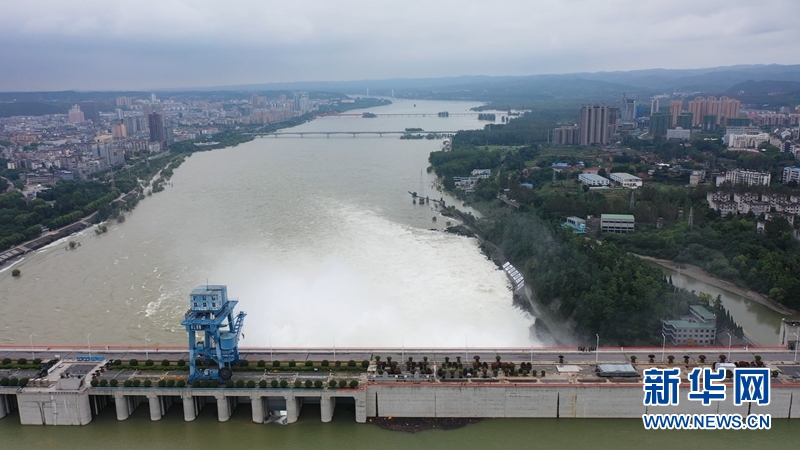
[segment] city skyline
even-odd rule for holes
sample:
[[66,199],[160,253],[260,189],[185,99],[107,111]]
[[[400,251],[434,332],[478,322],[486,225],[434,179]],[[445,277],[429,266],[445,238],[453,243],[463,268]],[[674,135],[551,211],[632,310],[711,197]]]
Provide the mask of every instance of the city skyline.
[[[323,2],[267,5],[241,0],[219,4],[212,2],[144,1],[137,4],[41,0],[5,6],[0,23],[0,57],[3,73],[0,91],[165,89],[298,81],[336,81],[372,79],[445,77],[465,75],[522,75],[635,70],[659,67],[677,69],[747,64],[799,63],[793,46],[800,34],[790,23],[773,20],[776,11],[789,18],[800,13],[800,3],[782,0],[767,1],[768,5],[739,1],[710,1],[699,4],[684,0],[658,5],[622,0],[597,5],[581,0],[500,3],[489,6],[475,2],[402,3],[385,7],[368,2],[351,2],[343,8]],[[588,41],[586,36],[607,36]]]

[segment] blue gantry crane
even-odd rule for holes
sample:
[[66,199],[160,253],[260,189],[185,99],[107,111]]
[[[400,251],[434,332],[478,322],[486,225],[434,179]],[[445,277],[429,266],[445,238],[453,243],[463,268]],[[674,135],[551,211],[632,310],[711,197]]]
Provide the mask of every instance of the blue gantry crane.
[[[190,374],[188,380],[189,384],[195,380],[218,380],[223,382],[231,379],[232,373],[231,364],[240,361],[238,343],[246,313],[241,311],[234,317],[234,310],[238,300],[229,300],[227,294],[227,285],[203,285],[196,288],[190,293],[190,307],[187,311],[182,322],[189,335],[189,356]],[[204,369],[197,367],[198,361],[205,365],[209,365],[213,360],[217,365]],[[202,340],[198,341],[197,333],[201,333]]]

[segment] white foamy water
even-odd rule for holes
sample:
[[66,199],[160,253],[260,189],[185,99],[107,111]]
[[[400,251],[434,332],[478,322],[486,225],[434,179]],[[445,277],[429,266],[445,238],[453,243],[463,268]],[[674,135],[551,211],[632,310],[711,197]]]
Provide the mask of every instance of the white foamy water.
[[363,345],[394,346],[405,345],[428,346],[462,346],[466,335],[470,342],[486,345],[527,344],[532,318],[512,307],[506,277],[478,252],[474,240],[392,223],[370,211],[334,206],[332,210],[331,235],[322,240],[295,251],[290,261],[282,261],[279,256],[285,248],[263,254],[257,251],[238,254],[237,263],[227,264],[218,270],[245,302],[249,314],[246,335],[248,344],[269,342],[270,336],[274,345],[325,345],[358,346]]
[[[180,324],[192,288],[206,282],[229,285],[229,293],[240,300],[239,308],[248,312],[243,346],[292,345],[340,346],[462,346],[467,339],[470,346],[530,346],[529,329],[534,319],[513,307],[506,276],[480,253],[474,240],[442,233],[447,221],[430,206],[413,205],[407,191],[423,191],[435,198],[442,196],[431,189],[432,176],[425,173],[428,153],[439,148],[440,141],[405,141],[390,137],[264,138],[234,148],[194,154],[176,172],[168,189],[144,200],[123,224],[115,225],[102,235],[86,232],[72,238],[82,246],[67,252],[63,243],[40,251],[17,264],[24,276],[14,280],[7,271],[0,274],[0,306],[14,313],[0,315],[0,341],[27,344],[29,333],[36,332],[35,342],[84,344],[89,332],[93,344],[143,344],[145,332],[152,346],[185,344],[186,332]],[[433,130],[482,127],[474,118],[413,117],[372,119],[319,119],[298,128],[307,131],[392,130],[415,126]],[[472,104],[438,102],[401,102],[375,112],[465,112]]]

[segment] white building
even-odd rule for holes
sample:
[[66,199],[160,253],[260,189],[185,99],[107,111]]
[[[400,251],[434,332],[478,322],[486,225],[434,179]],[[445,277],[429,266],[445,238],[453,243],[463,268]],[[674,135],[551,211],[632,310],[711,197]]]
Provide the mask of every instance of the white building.
[[757,127],[748,126],[746,127],[726,127],[726,132],[723,139],[723,143],[731,147],[731,142],[732,136],[739,135],[757,135],[761,133],[761,129]]
[[628,188],[635,189],[642,186],[642,179],[633,175],[626,173],[611,173],[610,176],[611,180],[618,183],[623,187]]
[[85,121],[84,114],[78,105],[74,105],[68,112],[68,119],[69,123],[80,123]]
[[783,184],[787,184],[792,181],[794,181],[800,184],[800,167],[785,167],[783,171],[782,180]]
[[635,219],[633,215],[621,214],[601,214],[600,224],[602,233],[603,232],[626,233],[634,231],[635,223]]
[[606,178],[595,174],[579,174],[578,178],[580,183],[584,185],[597,187],[598,186],[606,187],[610,185],[610,181]]
[[735,169],[726,173],[725,177],[725,181],[734,185],[742,184],[751,185],[761,185],[768,186],[771,181],[771,174],[768,172],[758,172]]
[[678,127],[674,129],[668,129],[666,135],[667,139],[684,140],[689,140],[691,137],[691,130]]
[[768,133],[760,133],[753,135],[754,134],[732,135],[729,136],[728,145],[730,149],[757,149],[760,144],[771,141]]

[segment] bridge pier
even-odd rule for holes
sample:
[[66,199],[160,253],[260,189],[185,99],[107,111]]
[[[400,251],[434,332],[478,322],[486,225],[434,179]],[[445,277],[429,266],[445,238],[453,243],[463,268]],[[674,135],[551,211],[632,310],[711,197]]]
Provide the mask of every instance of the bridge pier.
[[287,423],[295,423],[298,419],[299,414],[303,404],[300,403],[301,399],[297,398],[292,394],[290,394],[285,397],[286,403],[287,419]]
[[251,396],[252,419],[254,423],[264,423],[265,417],[264,398],[254,392]]
[[327,398],[323,395],[320,399],[321,417],[321,421],[325,423],[329,422],[332,420],[335,408],[336,398],[334,397],[327,397]]
[[194,397],[189,393],[188,396],[185,392],[181,397],[182,397],[184,416],[185,421],[194,421],[198,412],[197,403]]
[[126,420],[130,416],[131,410],[128,398],[124,395],[120,393],[115,393],[114,396],[115,402],[115,406],[117,418],[120,421]]
[[149,408],[151,421],[157,421],[161,420],[162,416],[162,410],[161,399],[157,394],[153,393],[154,394],[148,394],[147,396],[149,404]]

